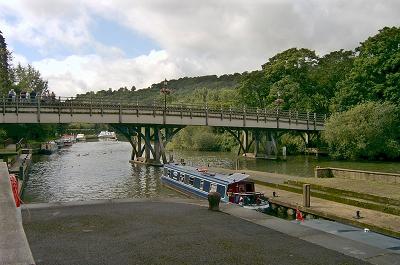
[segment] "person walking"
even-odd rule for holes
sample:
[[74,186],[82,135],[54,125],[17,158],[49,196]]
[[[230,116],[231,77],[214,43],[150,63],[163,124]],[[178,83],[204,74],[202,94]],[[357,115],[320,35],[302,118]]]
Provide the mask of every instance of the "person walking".
[[34,102],[36,98],[36,92],[37,91],[33,90],[32,91],[30,94],[30,98],[32,102]]

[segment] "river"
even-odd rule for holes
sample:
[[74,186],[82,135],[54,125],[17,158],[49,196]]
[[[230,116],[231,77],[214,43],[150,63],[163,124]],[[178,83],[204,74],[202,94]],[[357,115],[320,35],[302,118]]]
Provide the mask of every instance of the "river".
[[[29,173],[29,180],[26,187],[23,200],[27,202],[48,202],[82,200],[130,198],[182,197],[182,195],[163,186],[160,181],[161,168],[130,164],[129,160],[132,148],[128,142],[95,142],[77,143],[70,147],[62,149],[50,156],[40,155],[35,155]],[[237,163],[240,169],[249,169],[304,177],[313,176],[313,170],[316,165],[323,167],[327,166],[400,173],[400,163],[380,162],[356,162],[334,161],[321,157],[317,159],[313,156],[289,156],[286,161],[278,161],[259,159],[240,158],[238,163],[236,155],[232,153],[219,152],[173,151],[173,155],[176,162],[183,158],[188,164],[218,167],[235,168]]]

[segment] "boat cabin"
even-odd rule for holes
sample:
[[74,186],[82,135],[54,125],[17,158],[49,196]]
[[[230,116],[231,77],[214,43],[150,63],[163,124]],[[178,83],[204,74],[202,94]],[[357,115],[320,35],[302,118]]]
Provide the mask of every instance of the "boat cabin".
[[[164,173],[162,179],[165,183],[181,190],[185,192],[197,195],[197,196],[207,198],[208,192],[218,192],[221,196],[221,200],[227,202],[239,203],[240,197],[255,195],[253,182],[246,180],[249,176],[241,173],[237,173],[226,175],[208,172],[207,168],[196,168],[187,166],[171,164],[164,165]],[[252,201],[256,200],[255,196]]]

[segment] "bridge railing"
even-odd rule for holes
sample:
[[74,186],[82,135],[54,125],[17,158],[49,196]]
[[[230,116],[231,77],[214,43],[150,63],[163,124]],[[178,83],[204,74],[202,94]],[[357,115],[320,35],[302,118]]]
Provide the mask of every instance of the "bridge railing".
[[61,97],[42,97],[38,96],[34,98],[22,99],[18,97],[14,98],[7,98],[3,97],[1,107],[3,114],[8,113],[23,113],[39,111],[43,113],[49,112],[68,113],[85,113],[89,112],[94,114],[99,113],[122,113],[126,114],[157,115],[163,115],[174,116],[219,118],[256,120],[272,120],[281,119],[296,122],[324,124],[326,119],[326,115],[307,112],[303,112],[290,110],[250,108],[244,107],[222,107],[209,106],[206,104],[167,104],[166,107],[161,102],[155,102],[152,104],[145,104],[127,99],[116,100],[105,98]]

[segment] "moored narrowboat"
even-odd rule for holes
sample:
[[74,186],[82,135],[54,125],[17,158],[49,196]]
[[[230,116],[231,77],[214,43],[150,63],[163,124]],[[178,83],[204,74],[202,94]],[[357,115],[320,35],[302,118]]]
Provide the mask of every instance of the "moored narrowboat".
[[236,173],[228,175],[208,172],[208,168],[198,168],[176,164],[165,164],[163,173],[161,179],[163,183],[186,194],[202,198],[207,198],[209,192],[218,192],[221,196],[221,201],[228,203],[234,203],[242,206],[246,208],[257,209],[265,209],[269,207],[268,199],[261,193],[255,191],[254,183],[248,179],[249,175],[242,173]]
[[39,152],[41,154],[49,155],[53,153],[58,150],[58,146],[57,146],[56,142],[52,141],[48,141],[50,142],[42,143]]

